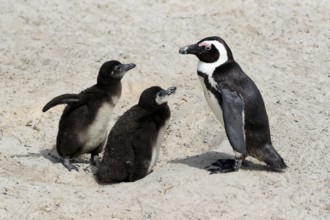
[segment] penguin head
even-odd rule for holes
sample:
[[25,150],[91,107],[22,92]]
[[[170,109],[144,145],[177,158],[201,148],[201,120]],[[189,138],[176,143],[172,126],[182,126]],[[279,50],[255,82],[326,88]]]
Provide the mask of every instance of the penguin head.
[[108,84],[112,81],[121,80],[127,71],[134,68],[136,65],[132,63],[128,64],[123,64],[118,61],[114,60],[110,61],[108,61],[104,63],[101,67],[99,71],[97,82],[99,84],[107,85]]
[[176,90],[176,87],[171,87],[165,90],[158,86],[153,86],[143,91],[140,97],[138,105],[142,107],[149,110],[154,110],[159,108],[167,104],[168,99],[170,95],[174,94]]
[[219,37],[215,36],[211,36],[213,37],[208,37],[201,40],[195,44],[190,45],[180,48],[179,53],[182,54],[193,54],[197,56],[199,60],[205,63],[215,63],[220,64],[216,66],[219,66],[229,61],[235,60],[233,58],[232,52],[224,40]]

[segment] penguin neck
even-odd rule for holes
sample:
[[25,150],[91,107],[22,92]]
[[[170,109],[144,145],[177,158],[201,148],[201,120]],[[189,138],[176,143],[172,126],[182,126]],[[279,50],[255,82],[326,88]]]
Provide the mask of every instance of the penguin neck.
[[216,88],[217,86],[217,84],[213,78],[213,74],[216,68],[222,64],[219,64],[219,62],[209,63],[207,63],[202,61],[200,61],[198,62],[197,71],[198,75],[203,78],[205,83],[206,83],[206,80],[210,85],[211,87]]
[[157,107],[145,106],[140,106],[144,109],[149,113],[147,117],[147,118],[150,117],[154,119],[158,126],[160,126],[164,125],[166,121],[170,118],[171,115],[169,107],[167,103],[165,105],[165,103],[162,105]]
[[199,61],[197,71],[198,76],[200,77],[208,89],[211,90],[217,91],[218,89],[218,84],[215,80],[214,78],[214,74],[218,75],[220,74],[224,74],[229,71],[224,71],[229,68],[234,64],[237,63],[233,60],[229,60],[224,63],[219,65],[220,66],[216,66],[215,63],[205,63],[201,61]]
[[121,79],[118,79],[113,78],[109,79],[99,79],[97,80],[97,84],[100,88],[115,87],[120,84],[121,84]]
[[112,81],[107,81],[107,83],[102,82],[102,83],[97,82],[96,86],[105,93],[109,95],[110,96],[120,96],[121,94],[122,89],[121,80],[110,80]]
[[226,60],[219,59],[218,61],[211,63],[204,62],[199,60],[198,63],[197,67],[197,71],[200,72],[204,73],[208,75],[212,75],[216,68],[218,68],[234,62],[236,62],[232,59]]

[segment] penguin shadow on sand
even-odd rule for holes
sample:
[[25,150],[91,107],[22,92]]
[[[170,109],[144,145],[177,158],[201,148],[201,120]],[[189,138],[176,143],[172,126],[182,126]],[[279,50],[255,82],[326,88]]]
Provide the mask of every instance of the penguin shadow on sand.
[[[234,155],[231,155],[226,153],[214,151],[209,151],[198,155],[197,155],[181,159],[177,159],[170,161],[170,163],[179,164],[184,164],[188,166],[204,170],[208,172],[209,172],[208,169],[213,168],[212,164],[216,162],[217,160],[222,159],[234,159]],[[241,169],[243,170],[254,171],[259,171],[276,172],[268,167],[267,165],[253,162],[250,160],[245,160],[242,165]]]
[[[56,145],[53,145],[51,149],[45,149],[38,151],[40,152],[39,155],[48,160],[52,163],[54,164],[61,163],[63,159],[59,156],[56,150]],[[89,173],[93,173],[93,175],[96,171],[96,167],[90,165],[90,161],[87,159],[82,157],[78,157],[76,158],[72,158],[71,161],[77,165],[79,168],[79,164],[83,165],[82,170]]]

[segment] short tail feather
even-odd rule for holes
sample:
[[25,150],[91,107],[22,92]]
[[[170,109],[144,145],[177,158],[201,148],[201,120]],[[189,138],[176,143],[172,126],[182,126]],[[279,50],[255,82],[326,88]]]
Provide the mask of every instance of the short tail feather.
[[265,162],[269,167],[275,170],[280,171],[286,168],[287,168],[287,166],[284,161],[283,159],[274,148],[272,145],[268,144],[267,144],[262,148],[260,149],[256,152],[253,153],[256,154],[252,156],[254,156],[258,159]]

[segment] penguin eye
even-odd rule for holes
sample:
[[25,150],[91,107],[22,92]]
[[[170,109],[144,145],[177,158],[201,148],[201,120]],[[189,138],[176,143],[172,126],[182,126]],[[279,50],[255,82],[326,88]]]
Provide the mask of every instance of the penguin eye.
[[119,71],[120,70],[120,66],[115,66],[114,70]]
[[208,46],[205,46],[205,50],[211,50],[211,46],[210,45],[206,45]]

